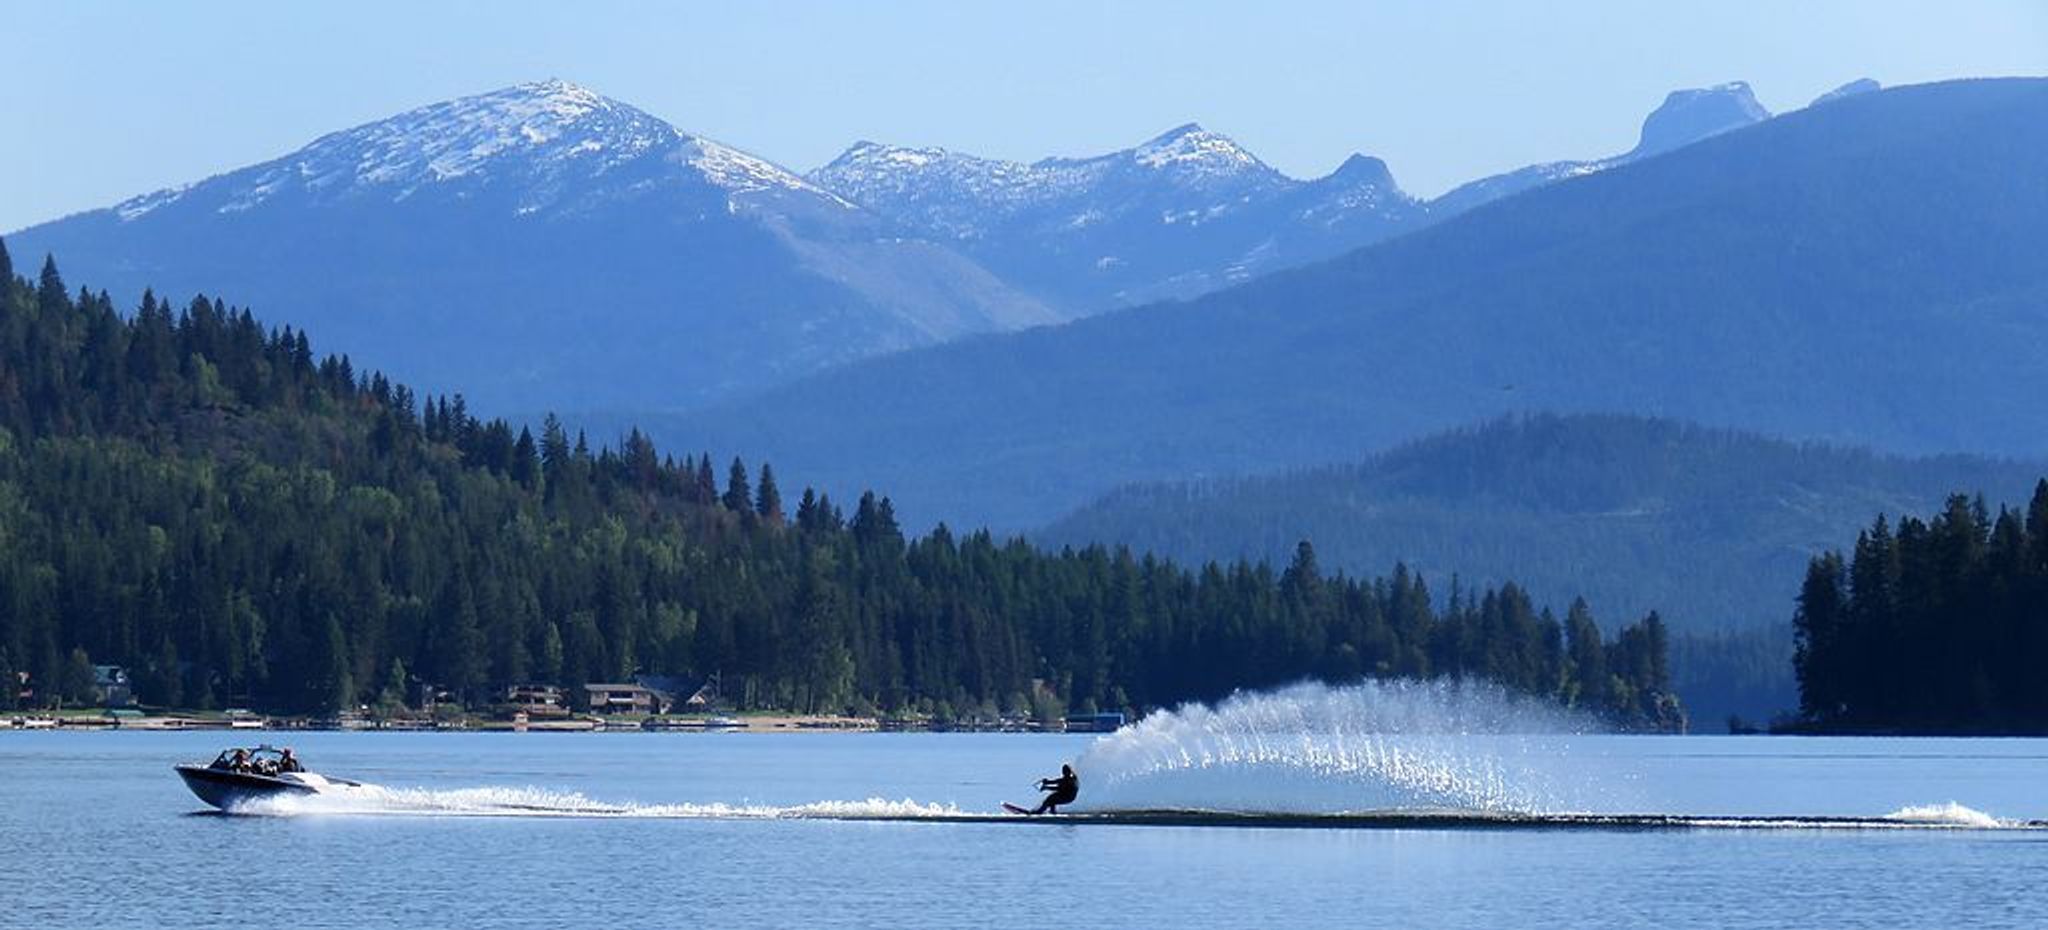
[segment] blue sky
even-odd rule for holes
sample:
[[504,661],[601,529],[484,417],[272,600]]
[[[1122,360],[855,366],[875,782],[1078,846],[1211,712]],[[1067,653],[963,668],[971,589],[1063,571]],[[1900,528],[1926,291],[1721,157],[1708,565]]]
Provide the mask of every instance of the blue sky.
[[10,229],[280,155],[322,134],[437,100],[551,75],[577,81],[696,132],[806,171],[858,139],[933,145],[1018,160],[1116,150],[1190,119],[1232,136],[1281,170],[1303,177],[1328,172],[1355,150],[1384,157],[1407,189],[1433,195],[1463,180],[1537,161],[1611,154],[1631,146],[1641,118],[1673,88],[1747,79],[1767,108],[1782,112],[1850,79],[1869,75],[1889,85],[1965,76],[2048,73],[2048,4],[2033,0],[1972,0],[1966,3],[1836,2],[1363,3],[789,2],[767,4],[521,3],[39,2],[0,0],[0,21],[8,24],[0,104],[15,143],[0,146],[0,229]]

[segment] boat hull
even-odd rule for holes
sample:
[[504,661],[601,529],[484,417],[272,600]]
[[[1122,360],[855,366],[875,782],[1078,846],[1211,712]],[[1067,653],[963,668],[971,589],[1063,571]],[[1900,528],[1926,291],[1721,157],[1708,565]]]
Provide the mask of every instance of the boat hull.
[[225,811],[252,801],[281,796],[304,795],[318,793],[314,787],[274,777],[194,765],[179,765],[174,767],[188,788],[204,802]]

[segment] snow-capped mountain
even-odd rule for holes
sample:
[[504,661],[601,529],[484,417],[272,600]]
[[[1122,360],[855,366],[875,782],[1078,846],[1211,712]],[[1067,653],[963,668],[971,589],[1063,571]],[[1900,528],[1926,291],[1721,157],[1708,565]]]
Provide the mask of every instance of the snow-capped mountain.
[[1672,92],[1645,120],[1634,149],[1603,159],[1544,163],[1473,181],[1425,204],[1401,191],[1382,160],[1356,154],[1330,175],[1312,180],[1293,179],[1270,167],[1228,137],[1189,123],[1128,149],[1092,158],[1050,158],[1028,163],[985,158],[938,148],[909,148],[862,141],[806,177],[818,186],[901,224],[915,234],[951,243],[1015,285],[1077,316],[1158,299],[1191,297],[1275,270],[1326,259],[1531,188],[1624,165],[1769,118],[1745,82],[1734,83]]
[[904,148],[862,141],[812,175],[811,180],[871,209],[964,238],[982,237],[1001,227],[1020,223],[1058,228],[1082,228],[1146,206],[1165,206],[1160,222],[1228,211],[1235,199],[1285,188],[1288,180],[1224,136],[1189,123],[1134,148],[1093,158],[1049,158],[1030,164],[982,158],[935,148]]
[[224,213],[250,210],[278,198],[322,206],[367,199],[397,202],[417,197],[503,201],[518,215],[587,209],[645,192],[645,183],[695,184],[723,191],[734,209],[752,194],[791,191],[851,210],[849,205],[771,163],[710,140],[693,137],[639,110],[564,81],[551,80],[431,105],[378,122],[329,135],[284,158],[193,185],[134,198],[113,208],[124,221],[133,221],[170,205],[193,204]]
[[866,356],[1215,290],[1273,271],[1334,257],[1543,183],[1614,168],[1767,117],[1743,83],[1673,93],[1644,123],[1637,147],[1615,158],[1543,164],[1475,182],[1425,204],[1403,192],[1381,160],[1356,154],[1324,178],[1296,179],[1273,169],[1227,136],[1190,123],[1110,154],[1016,162],[863,141],[808,176],[676,127],[639,109],[563,81],[543,81],[434,104],[325,136],[280,158],[9,235],[16,253],[55,252],[68,275],[133,299],[145,286],[179,296],[205,289],[319,336],[323,345],[434,391],[462,387],[483,409],[680,409]]
[[764,159],[682,131],[643,111],[567,82],[547,80],[435,104],[323,137],[285,157],[9,235],[15,249],[55,252],[69,277],[132,296],[147,287],[185,296],[202,287],[254,308],[266,319],[308,328],[329,348],[437,390],[459,386],[495,409],[538,409],[540,405],[679,407],[861,356],[1061,318],[946,246],[902,235],[900,228]]
[[1735,81],[1711,87],[1673,91],[1643,122],[1637,145],[1626,153],[1601,159],[1542,163],[1466,183],[1430,202],[1429,207],[1435,218],[1442,219],[1528,189],[1621,166],[1768,119],[1771,114],[1756,101],[1747,82]]
[[1165,297],[1191,296],[1275,268],[1331,255],[1397,232],[1419,216],[1414,200],[1400,191],[1380,161],[1359,156],[1329,177],[1308,182],[1286,177],[1227,137],[1192,123],[1174,128],[1130,149],[1088,158],[1053,157],[1030,163],[989,159],[936,148],[907,148],[862,141],[807,177],[819,186],[903,224],[919,234],[947,240],[1027,290],[1080,314]]

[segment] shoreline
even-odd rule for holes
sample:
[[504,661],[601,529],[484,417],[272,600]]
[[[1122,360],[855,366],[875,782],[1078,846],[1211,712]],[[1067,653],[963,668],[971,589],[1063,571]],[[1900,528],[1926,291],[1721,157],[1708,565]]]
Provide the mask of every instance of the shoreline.
[[935,721],[770,712],[740,715],[685,715],[650,717],[609,717],[578,715],[521,720],[470,715],[448,718],[306,718],[241,715],[229,716],[214,712],[135,712],[116,715],[106,710],[11,712],[0,716],[0,733],[52,731],[82,732],[177,732],[194,731],[268,733],[326,732],[615,733],[703,732],[708,733],[857,733],[900,732],[1069,733],[1101,731],[1039,725],[1030,721]]

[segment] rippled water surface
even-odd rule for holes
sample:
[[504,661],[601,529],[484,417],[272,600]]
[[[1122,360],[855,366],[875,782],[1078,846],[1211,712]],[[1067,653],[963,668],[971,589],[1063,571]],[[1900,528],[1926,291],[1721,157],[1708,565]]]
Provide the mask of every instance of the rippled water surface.
[[[2048,832],[1988,826],[2048,817],[2048,741],[1831,739],[1473,734],[1333,745],[1327,733],[1226,746],[1205,738],[1128,732],[1105,743],[1086,736],[783,734],[281,734],[318,770],[379,785],[363,793],[237,817],[209,816],[169,770],[175,762],[211,759],[225,734],[0,732],[0,923],[9,926],[864,926],[930,927],[1587,926],[2048,926]],[[1608,831],[1270,829],[948,822],[952,812],[993,813],[999,802],[1032,800],[1031,782],[1067,761],[1083,760],[1083,801],[1102,806],[1374,809],[1415,802],[1416,784],[1518,809],[1714,815],[1909,817],[1976,829]],[[906,822],[819,819],[866,812],[930,818]],[[1195,746],[1181,757],[1161,748],[1161,738]]]

